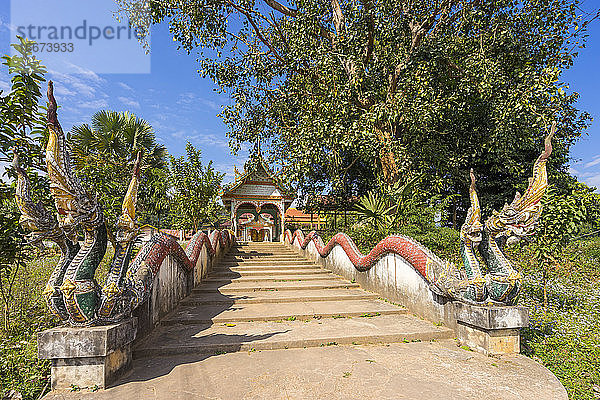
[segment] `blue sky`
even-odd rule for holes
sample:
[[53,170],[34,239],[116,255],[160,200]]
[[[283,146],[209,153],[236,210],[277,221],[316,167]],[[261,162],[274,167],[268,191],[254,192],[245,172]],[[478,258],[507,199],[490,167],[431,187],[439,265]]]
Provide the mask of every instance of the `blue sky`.
[[[184,154],[185,144],[188,140],[201,150],[205,160],[213,160],[216,168],[226,174],[225,182],[233,180],[233,165],[242,166],[248,154],[243,150],[235,157],[230,154],[225,126],[217,116],[223,104],[231,102],[227,96],[214,92],[214,85],[211,80],[201,78],[197,71],[198,66],[194,56],[178,50],[165,25],[153,27],[151,49],[151,72],[147,74],[98,74],[87,68],[80,68],[78,73],[66,73],[51,71],[48,77],[55,81],[57,100],[62,107],[59,116],[64,129],[69,130],[73,125],[88,122],[95,111],[102,109],[122,111],[128,110],[150,122],[155,129],[158,141],[166,146],[170,154],[177,156]],[[600,187],[600,80],[597,75],[600,62],[600,24],[596,23],[591,27],[586,49],[582,49],[572,68],[563,74],[564,81],[570,84],[571,89],[580,92],[579,107],[589,112],[595,119],[587,133],[572,149],[573,162],[571,166],[572,173],[588,184]],[[0,53],[5,54],[9,52],[10,37],[16,33],[11,32],[9,2],[2,0],[0,8]],[[0,89],[8,89],[8,76],[3,65],[0,71]]]

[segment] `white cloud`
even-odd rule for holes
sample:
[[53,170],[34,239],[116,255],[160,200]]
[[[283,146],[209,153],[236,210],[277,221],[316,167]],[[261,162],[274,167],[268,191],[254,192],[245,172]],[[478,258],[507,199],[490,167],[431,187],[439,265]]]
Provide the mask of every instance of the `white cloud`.
[[160,131],[169,130],[170,127],[164,124],[157,120],[149,120],[148,122],[151,124],[155,131]]
[[182,105],[184,105],[193,104],[196,98],[195,94],[190,92],[186,92],[180,94],[179,98],[176,103]]
[[[7,22],[1,21],[0,23],[0,27],[5,29],[11,32],[16,32],[17,30],[17,26],[15,25],[13,25]],[[13,34],[10,35],[13,36]],[[17,39],[15,38],[14,38],[15,40]]]
[[6,92],[10,91],[10,86],[11,88],[10,81],[10,77],[8,74],[6,69],[2,66],[4,68],[0,68],[0,90],[2,90]]
[[596,187],[596,192],[600,192],[600,173],[596,173],[587,178],[586,178],[582,180],[589,186]]
[[61,108],[62,111],[67,112],[73,115],[79,115],[83,114],[83,110],[82,110],[78,108],[67,105],[63,106]]
[[82,108],[95,109],[97,110],[104,109],[108,108],[108,104],[106,100],[104,99],[96,99],[98,100],[94,100],[86,101],[78,103],[78,106]]
[[133,91],[133,88],[132,87],[128,85],[123,82],[118,82],[118,85],[122,88],[128,90]]
[[579,174],[579,171],[578,171],[570,166],[568,169],[568,172],[573,175],[575,175]]
[[126,97],[121,97],[123,96],[119,97],[118,96],[118,100],[125,105],[131,107],[140,108],[140,106],[139,102],[133,99]]
[[198,96],[191,92],[185,92],[180,94],[179,99],[175,102],[181,106],[192,106],[199,109],[199,106],[203,106],[212,110],[217,111],[221,111],[221,105],[214,101],[203,97]]
[[221,111],[221,106],[215,102],[214,101],[203,98],[199,98],[198,101],[201,104],[215,111]]
[[171,137],[178,139],[184,139],[196,145],[209,146],[227,148],[229,147],[228,140],[224,135],[219,135],[212,133],[204,133],[200,132],[196,129],[184,130],[180,129],[175,131],[171,133]]
[[60,85],[55,87],[55,93],[57,96],[61,96],[68,97],[75,96],[77,93],[74,91],[64,86]]
[[594,166],[600,164],[600,155],[596,155],[593,159],[592,161],[585,163],[584,167],[586,168],[586,169]]
[[190,140],[195,143],[201,145],[213,146],[218,147],[228,148],[228,140],[224,136],[220,136],[213,134],[200,134],[198,135],[194,135],[190,137]]
[[90,98],[105,97],[103,98],[109,97],[102,90],[102,85],[107,81],[92,71],[73,64],[69,64],[74,73],[65,73],[54,70],[49,70],[49,74],[52,80],[54,80],[56,93],[58,94],[60,90],[64,91],[67,95],[72,96],[76,95],[80,97],[82,96]]
[[91,81],[97,83],[102,83],[106,81],[97,74],[91,70],[81,67],[75,64],[69,63],[68,66],[74,70],[76,74],[83,76],[86,80]]
[[9,82],[2,80],[0,80],[0,90],[5,91],[3,92],[8,93],[10,90],[10,86]]

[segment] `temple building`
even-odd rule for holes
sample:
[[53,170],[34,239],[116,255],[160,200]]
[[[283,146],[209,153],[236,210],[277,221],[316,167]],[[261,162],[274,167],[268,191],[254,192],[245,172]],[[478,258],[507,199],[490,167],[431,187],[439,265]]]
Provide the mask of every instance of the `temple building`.
[[234,182],[224,188],[221,197],[224,204],[231,214],[232,228],[236,235],[238,241],[278,241],[282,240],[285,224],[285,213],[295,197],[293,193],[283,186],[265,162],[261,154],[251,158],[246,164],[242,173],[238,174],[236,169],[236,178]]

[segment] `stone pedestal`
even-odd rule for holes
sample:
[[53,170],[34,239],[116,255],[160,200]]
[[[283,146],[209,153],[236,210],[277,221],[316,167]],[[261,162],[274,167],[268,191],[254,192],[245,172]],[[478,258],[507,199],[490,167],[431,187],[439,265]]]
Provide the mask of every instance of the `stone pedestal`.
[[137,318],[130,318],[117,324],[82,328],[64,327],[54,328],[38,333],[38,354],[39,358],[51,360],[51,381],[52,389],[60,389],[69,388],[73,385],[83,388],[89,388],[94,387],[105,388],[131,367],[131,343],[135,339],[137,330]]
[[458,302],[454,304],[457,326],[456,330],[457,338],[461,345],[466,345],[479,352],[489,355],[516,354],[520,352],[520,328],[528,326],[529,320],[527,307],[511,306],[478,306]]

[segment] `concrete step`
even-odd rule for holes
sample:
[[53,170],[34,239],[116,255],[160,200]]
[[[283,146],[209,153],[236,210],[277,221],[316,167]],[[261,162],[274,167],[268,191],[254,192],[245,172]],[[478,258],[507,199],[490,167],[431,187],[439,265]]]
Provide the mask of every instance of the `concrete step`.
[[313,281],[297,281],[275,282],[262,283],[252,282],[215,283],[207,284],[203,284],[198,287],[193,289],[193,293],[210,293],[219,292],[224,294],[254,291],[270,291],[293,290],[311,290],[332,289],[355,288],[359,288],[358,284],[340,280],[315,280]]
[[161,325],[216,323],[230,323],[256,321],[301,320],[339,316],[344,317],[375,316],[379,315],[402,314],[408,313],[406,308],[377,300],[347,300],[345,301],[331,301],[288,303],[280,303],[275,307],[271,304],[260,303],[256,304],[241,304],[232,306],[222,305],[207,305],[202,307],[192,306],[181,306],[161,320]]
[[293,258],[293,259],[304,258],[296,254],[289,254],[285,253],[281,254],[268,254],[260,255],[249,253],[240,253],[236,254],[228,253],[223,259],[239,259],[243,260],[264,259],[270,259],[277,258],[286,259]]
[[243,265],[245,264],[235,265],[220,264],[212,270],[214,271],[237,271],[254,270],[258,271],[263,270],[288,270],[311,269],[316,269],[320,267],[315,264],[306,264],[298,263],[294,265]]
[[297,265],[318,265],[315,263],[313,263],[305,259],[299,259],[281,260],[276,261],[264,260],[240,261],[222,261],[218,264],[221,266],[272,266]]
[[180,304],[183,305],[194,306],[216,304],[235,305],[233,304],[280,303],[322,301],[366,300],[369,299],[377,299],[379,295],[356,289],[326,289],[322,290],[296,290],[243,292],[225,295],[217,292],[193,294],[182,300]]
[[284,245],[262,244],[249,245],[247,244],[243,244],[241,245],[236,247],[236,250],[246,251],[249,250],[257,250],[278,251],[284,251],[288,252],[293,250]]
[[307,264],[303,265],[301,264],[299,265],[295,265],[273,266],[268,265],[246,266],[233,266],[229,267],[224,265],[220,265],[214,268],[213,271],[245,271],[249,270],[256,271],[269,271],[276,270],[274,271],[285,270],[294,270],[315,269],[319,269],[320,267],[314,264]]
[[183,325],[184,324],[157,327],[151,334],[134,348],[134,359],[151,356],[185,354],[210,354],[228,352],[313,347],[350,344],[368,344],[439,340],[453,337],[453,331],[447,328],[434,325],[411,315],[383,315],[375,317],[336,318],[324,320],[312,319],[308,321],[246,322],[231,323],[228,326],[222,323],[211,325],[205,324]]
[[320,274],[300,275],[294,275],[290,274],[280,275],[245,276],[239,277],[209,276],[202,281],[207,284],[221,282],[255,282],[259,283],[282,282],[286,282],[290,281],[295,282],[321,280],[326,280],[339,281],[343,279],[336,275],[328,273],[318,273]]
[[287,269],[275,269],[271,268],[253,269],[237,268],[236,270],[228,269],[215,269],[208,277],[238,277],[261,276],[295,275],[303,275],[326,274],[331,272],[328,270],[316,268],[303,268],[295,269],[291,268]]
[[226,258],[221,259],[221,263],[244,262],[269,261],[275,263],[282,261],[294,261],[307,262],[307,260],[303,258],[297,257],[265,257],[243,258]]
[[252,256],[256,257],[265,256],[298,256],[298,253],[290,250],[263,250],[257,249],[259,250],[254,250],[246,249],[248,250],[243,250],[231,251],[226,255],[231,257],[238,256]]

